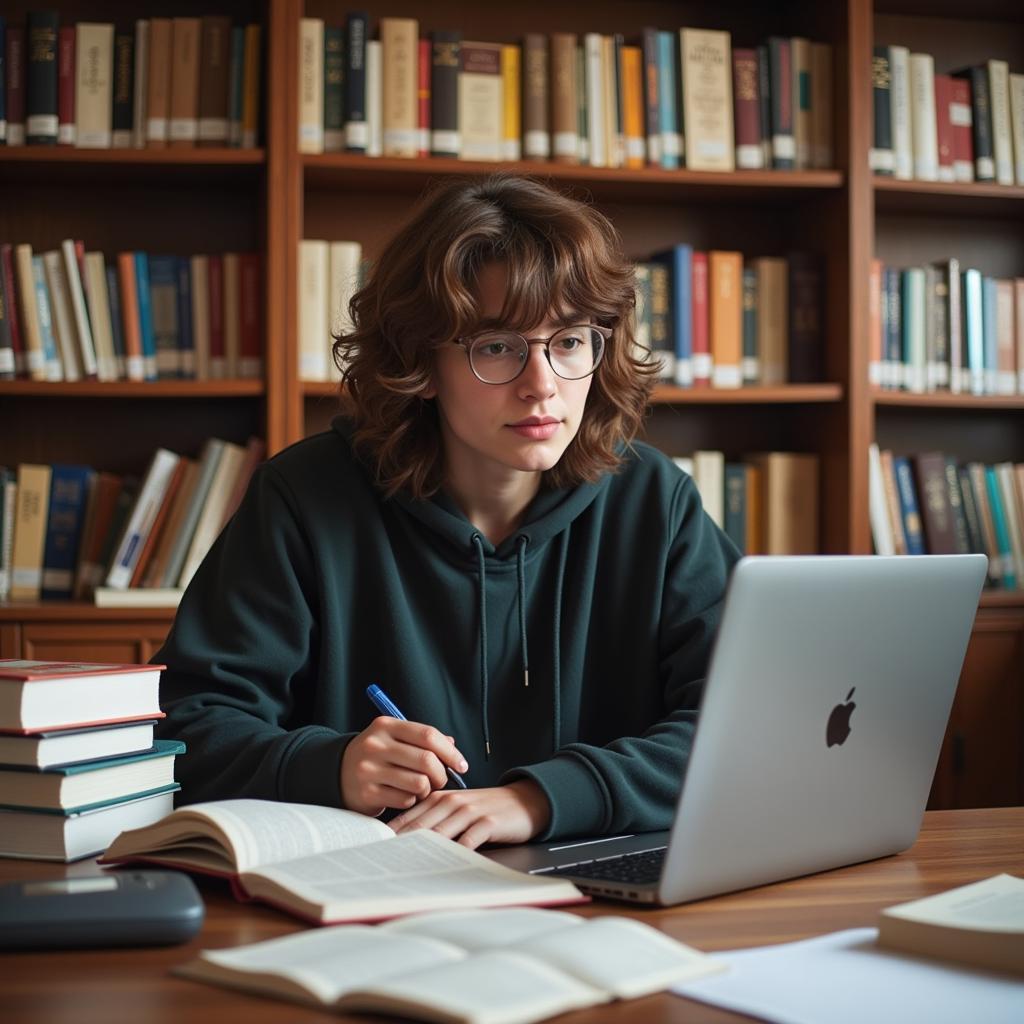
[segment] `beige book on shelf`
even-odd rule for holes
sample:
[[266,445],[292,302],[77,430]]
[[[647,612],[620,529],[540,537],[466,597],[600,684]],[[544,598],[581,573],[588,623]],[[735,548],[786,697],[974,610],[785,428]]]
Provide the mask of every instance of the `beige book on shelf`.
[[1016,184],[1024,187],[1024,73],[1009,73],[1009,97],[1010,115]]
[[909,78],[911,117],[911,130],[914,178],[918,180],[938,181],[939,170],[934,75],[934,59],[930,53],[911,53],[909,57]]
[[304,239],[299,242],[298,290],[299,318],[298,357],[299,361],[298,372],[301,381],[324,381],[329,379],[330,350],[328,286],[329,272],[329,244],[323,240]]
[[148,110],[149,49],[150,23],[148,19],[137,19],[134,26],[133,81],[133,103],[132,146],[137,149],[146,148],[148,131],[147,114]]
[[211,378],[210,355],[210,324],[209,261],[207,255],[197,254],[190,257],[191,297],[191,321],[197,380],[207,380]]
[[41,328],[39,322],[32,263],[32,249],[28,243],[19,243],[14,248],[14,270],[16,281],[19,320],[22,328],[26,353],[26,366],[30,379],[40,381],[48,379]]
[[818,510],[818,457],[813,455],[782,452],[769,452],[746,455],[744,460],[756,466],[761,471],[762,485],[765,554],[773,555],[817,554],[819,549]]
[[510,44],[502,46],[501,61],[503,92],[503,159],[510,161],[518,161],[522,158],[521,57],[521,50],[519,46]]
[[720,528],[724,528],[725,472],[725,460],[723,451],[707,450],[698,450],[693,453],[693,477],[698,489],[704,509],[710,517]]
[[885,489],[880,451],[876,442],[869,443],[868,455],[869,515],[872,537],[876,554],[884,556],[896,555],[893,529]]
[[229,17],[216,15],[203,15],[200,20],[200,62],[198,108],[198,132],[197,145],[201,147],[227,146],[229,137],[229,113],[228,109],[231,45],[231,21]]
[[198,139],[199,78],[200,74],[200,19],[196,17],[174,17],[172,21],[172,39],[168,136],[170,146],[174,148],[194,148]]
[[878,943],[883,947],[920,956],[954,961],[989,970],[1024,974],[1024,879],[1006,874],[1001,874],[916,900],[887,908],[880,913]]
[[578,85],[583,88],[585,97],[587,137],[590,166],[608,166],[608,149],[606,136],[603,39],[600,33],[588,32],[583,35],[584,70],[583,81]]
[[18,465],[10,585],[11,600],[38,600],[41,592],[43,559],[52,471],[49,465],[25,464]]
[[[94,379],[98,374],[97,358],[93,333],[87,308],[85,287],[82,277],[85,261],[83,246],[71,239],[64,239],[61,243],[61,252],[78,344],[78,352],[81,362],[83,376]],[[82,250],[82,258],[80,263],[78,251],[80,245]]]
[[100,381],[114,381],[118,379],[117,360],[114,344],[104,257],[102,252],[86,252],[85,257],[85,291],[88,297],[88,311],[95,349],[97,368],[97,376]]
[[1018,380],[1017,391],[1024,395],[1024,278],[1015,278],[1014,283],[1014,299],[1015,345]]
[[786,259],[766,257],[754,260],[752,264],[757,274],[758,306],[757,331],[761,370],[761,384],[768,386],[774,386],[786,383],[788,372],[788,265]]
[[894,178],[901,180],[912,180],[914,176],[914,147],[912,137],[911,95],[910,88],[910,54],[907,46],[889,46],[890,76],[890,101],[892,132],[892,142],[894,157]]
[[222,529],[236,512],[246,493],[253,475],[258,466],[263,462],[266,456],[266,444],[260,437],[253,436],[248,439],[245,450],[245,457],[236,477],[233,489],[224,509],[221,525]]
[[238,253],[226,252],[223,256],[223,313],[224,347],[226,378],[237,379],[240,375],[241,339],[240,261]]
[[260,73],[261,27],[258,23],[252,23],[245,26],[244,49],[242,122],[241,128],[242,134],[241,147],[247,149],[256,148],[258,136]]
[[324,21],[320,18],[305,17],[300,19],[299,38],[299,59],[298,63],[299,87],[298,145],[300,154],[319,154],[324,152]]
[[417,20],[412,18],[382,17],[380,21],[380,37],[382,49],[383,82],[382,105],[383,156],[414,158],[418,155],[418,101],[417,96],[418,38],[419,32]]
[[711,251],[708,256],[709,270],[709,327],[711,354],[713,363],[712,384],[718,388],[738,388],[742,386],[741,360],[742,356],[742,286],[743,258],[740,252]]
[[601,40],[601,69],[602,107],[604,115],[604,135],[606,142],[606,158],[608,166],[618,168],[624,165],[624,147],[622,134],[620,130],[618,75],[616,65],[615,39],[609,35],[602,35]]
[[892,451],[886,448],[880,452],[880,462],[885,501],[888,519],[892,530],[894,555],[907,555],[906,534],[901,509]]
[[75,27],[76,34],[75,75],[75,115],[76,129],[75,144],[77,148],[110,148],[112,144],[112,114],[114,25],[78,22]]
[[994,158],[996,181],[1003,185],[1013,185],[1015,180],[1012,132],[1011,127],[1009,67],[1008,61],[991,59],[986,64],[988,70],[993,154]]
[[1015,331],[1015,306],[1014,283],[1011,279],[1001,279],[996,281],[996,321],[995,325],[997,344],[996,394],[1012,396],[1017,392],[1018,374]]
[[382,129],[383,82],[382,47],[379,40],[367,40],[365,56],[366,80],[366,157],[379,157],[383,154]]
[[146,861],[231,878],[238,894],[264,900],[315,924],[376,920],[420,911],[505,905],[579,902],[584,898],[570,881],[515,872],[427,829],[397,836],[384,822],[355,812],[328,807],[261,800],[241,799],[202,803],[179,809],[154,826],[120,835],[104,854],[103,863]]
[[357,925],[309,931],[233,949],[204,951],[176,971],[184,977],[338,1010],[372,1010],[455,1024],[525,1024],[577,1008],[652,994],[673,984],[726,970],[723,962],[673,940],[645,923],[622,917],[585,918],[562,911],[524,907],[435,912],[411,916],[373,927]]
[[184,591],[176,588],[134,588],[126,590],[108,587],[97,587],[93,594],[94,605],[99,608],[176,608],[180,601]]
[[220,532],[226,506],[231,497],[236,480],[245,460],[245,449],[231,442],[224,442],[224,447],[205,498],[177,584],[182,589],[187,587],[192,577]]
[[195,489],[198,477],[198,464],[195,459],[183,458],[184,467],[181,482],[173,497],[165,525],[154,552],[142,579],[142,588],[160,588],[173,549],[182,526]]
[[834,164],[833,69],[832,47],[829,43],[811,42],[812,101],[812,167],[816,169],[831,169]]
[[78,350],[77,332],[71,307],[70,295],[61,252],[54,250],[42,255],[52,318],[52,324],[63,369],[63,379],[72,382],[81,380],[83,376]]
[[341,372],[335,362],[331,348],[335,338],[351,333],[353,326],[348,305],[359,287],[362,248],[359,242],[341,241],[329,243],[329,267],[328,300],[329,332],[327,361],[328,377],[333,380],[340,380]]
[[548,160],[551,156],[551,83],[548,36],[543,33],[528,33],[524,36],[522,56],[523,94],[522,119],[523,123],[523,154],[526,160]]
[[577,84],[575,70],[577,38],[575,34],[556,32],[551,34],[551,76],[552,156],[557,163],[579,164],[579,139],[577,109]]
[[691,170],[730,171],[735,170],[734,153],[731,41],[729,32],[682,28],[679,33],[682,70],[683,123],[685,127],[685,166]]
[[170,101],[173,35],[173,27],[171,18],[153,18],[149,21],[148,56],[148,75],[146,109],[146,143],[148,148],[166,148],[169,135]]
[[791,64],[791,90],[793,113],[793,131],[795,151],[794,169],[803,170],[812,167],[813,95],[813,73],[810,40],[804,37],[791,37],[790,42]]
[[462,143],[461,160],[500,161],[502,156],[503,130],[503,86],[501,74],[501,44],[463,40],[460,53],[459,98],[459,120]]
[[1010,462],[1002,462],[994,466],[1000,494],[1004,508],[1004,516],[1006,523],[1006,530],[1010,543],[1013,569],[1018,581],[1024,580],[1024,523],[1016,493],[1014,464]]

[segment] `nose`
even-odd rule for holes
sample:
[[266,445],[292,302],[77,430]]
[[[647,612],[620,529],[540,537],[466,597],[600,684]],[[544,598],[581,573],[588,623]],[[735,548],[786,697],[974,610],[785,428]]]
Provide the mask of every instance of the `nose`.
[[516,381],[520,396],[529,399],[546,398],[552,395],[556,388],[556,376],[549,361],[544,343],[530,343],[527,362],[522,372]]

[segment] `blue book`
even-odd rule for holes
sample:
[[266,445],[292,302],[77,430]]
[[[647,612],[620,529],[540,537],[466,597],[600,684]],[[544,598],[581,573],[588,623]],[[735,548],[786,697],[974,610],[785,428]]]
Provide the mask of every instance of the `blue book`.
[[179,377],[181,373],[181,357],[179,339],[178,257],[170,255],[148,255],[150,313],[156,353],[157,376],[162,379]]
[[42,255],[32,255],[32,271],[37,311],[37,316],[43,349],[42,353],[47,381],[59,381],[63,379],[63,366],[54,333],[49,294]]
[[675,33],[668,31],[658,31],[658,89],[661,133],[661,164],[663,168],[674,169],[679,168],[682,144],[678,111],[677,38]]
[[913,555],[926,555],[921,518],[910,463],[906,457],[895,456],[893,462],[908,554]]
[[967,367],[969,374],[971,393],[978,395],[985,394],[983,298],[982,278],[979,270],[969,269],[963,272],[963,285],[962,294],[965,341],[964,347],[967,354]]
[[54,464],[52,468],[50,492],[43,560],[41,596],[44,600],[71,600],[86,507],[95,472],[88,466]]
[[1001,566],[1001,572],[997,574],[1004,589],[1017,589],[1017,580],[1007,518],[998,477],[994,466],[985,466],[985,481],[993,528]]
[[180,375],[188,379],[196,379],[196,366],[192,320],[191,263],[188,257],[178,257],[178,283],[177,287],[178,309],[178,342],[180,354]]
[[116,360],[118,379],[126,379],[126,369],[125,350],[120,293],[120,288],[117,269],[116,265],[106,265],[106,272],[107,288],[113,344]]
[[245,30],[242,26],[232,27],[231,42],[231,52],[229,70],[229,144],[234,147],[240,147],[242,142],[242,118],[244,94],[243,80],[244,76]]
[[982,277],[982,318],[984,385],[986,394],[995,394],[997,390],[998,351],[997,296],[997,282],[994,278]]
[[159,376],[158,372],[156,338],[153,324],[149,269],[149,260],[145,252],[138,251],[133,253],[135,265],[137,298],[140,326],[140,333],[143,361],[143,375],[146,380],[156,380]]
[[667,266],[669,278],[669,329],[672,346],[675,356],[673,378],[676,384],[683,387],[693,386],[692,276],[693,247],[682,242],[654,257]]

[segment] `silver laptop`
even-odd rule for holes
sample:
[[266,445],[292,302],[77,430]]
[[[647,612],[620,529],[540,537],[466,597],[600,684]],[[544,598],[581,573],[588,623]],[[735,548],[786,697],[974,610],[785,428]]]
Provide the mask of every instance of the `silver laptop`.
[[698,728],[670,832],[515,846],[486,851],[493,859],[523,871],[565,874],[589,894],[645,903],[674,904],[893,854],[912,845],[918,834],[986,572],[984,555],[897,557],[747,557],[733,571],[700,711]]

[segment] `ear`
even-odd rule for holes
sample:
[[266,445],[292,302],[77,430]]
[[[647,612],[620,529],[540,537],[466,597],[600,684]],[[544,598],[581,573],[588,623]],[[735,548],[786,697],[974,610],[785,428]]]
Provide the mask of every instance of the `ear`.
[[419,397],[424,400],[429,400],[435,398],[437,394],[437,390],[432,377],[430,382],[424,390],[420,392]]

